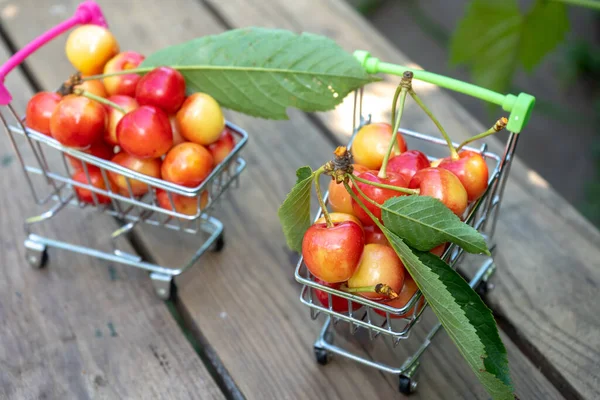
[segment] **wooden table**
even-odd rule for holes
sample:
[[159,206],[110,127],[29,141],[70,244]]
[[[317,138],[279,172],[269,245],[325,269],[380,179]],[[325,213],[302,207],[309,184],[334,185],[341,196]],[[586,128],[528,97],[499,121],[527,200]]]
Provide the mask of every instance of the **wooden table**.
[[[299,288],[293,277],[296,258],[285,247],[276,212],[294,180],[296,168],[307,163],[316,168],[329,158],[336,145],[345,143],[351,129],[349,101],[334,111],[310,115],[291,110],[289,121],[263,121],[230,112],[227,117],[251,134],[243,154],[249,165],[239,188],[217,210],[226,227],[226,251],[205,255],[199,265],[177,280],[178,292],[174,302],[163,303],[154,295],[147,273],[66,252],[51,252],[49,269],[31,271],[24,260],[23,218],[41,211],[32,204],[20,169],[4,135],[0,135],[1,176],[0,183],[0,225],[2,232],[0,267],[0,398],[21,399],[108,398],[191,398],[310,399],[399,398],[396,378],[338,357],[325,367],[315,363],[311,346],[321,326],[298,300]],[[521,399],[600,398],[600,319],[597,309],[597,290],[600,283],[600,234],[535,173],[517,159],[513,166],[497,228],[498,251],[496,289],[486,298],[498,319],[517,392]],[[411,65],[410,61],[342,0],[185,0],[103,1],[99,2],[122,47],[146,53],[199,36],[248,25],[277,27],[328,35],[349,51],[364,49],[389,62]],[[444,332],[423,357],[417,399],[489,398]],[[0,3],[3,59],[39,34],[71,15],[78,2],[21,0]],[[6,79],[20,111],[35,90],[56,88],[70,70],[60,38],[30,58],[23,69],[16,70]],[[69,209],[45,226],[45,233],[87,244],[104,244],[117,225],[109,216]],[[152,260],[169,264],[182,261],[181,249],[194,245],[185,238],[139,227],[124,248]],[[446,94],[430,86],[421,84],[417,89],[457,140],[484,129]],[[382,81],[366,90],[374,118],[389,118],[379,110],[387,107],[395,86],[389,81]],[[403,359],[414,349],[414,345],[399,346],[394,356],[385,347],[360,341],[353,345],[359,353]],[[410,106],[404,120],[411,129],[436,134],[432,124]],[[412,336],[417,344],[436,319],[427,314]],[[496,138],[487,142],[497,152],[503,145]],[[233,283],[236,289],[233,295],[222,288]]]

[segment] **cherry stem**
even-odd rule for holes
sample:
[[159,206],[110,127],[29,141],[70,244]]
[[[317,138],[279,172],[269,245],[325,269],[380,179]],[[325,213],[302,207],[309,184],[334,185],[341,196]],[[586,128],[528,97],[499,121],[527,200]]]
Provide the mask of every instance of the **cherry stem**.
[[481,133],[470,138],[462,142],[457,148],[458,153],[463,147],[472,142],[481,139],[499,132],[505,128],[508,121],[504,116],[496,122],[494,126],[485,132]]
[[105,98],[96,95],[92,93],[79,88],[75,88],[73,92],[74,94],[85,97],[111,107],[115,109],[124,114],[128,111],[117,104]]
[[[363,210],[383,232],[385,228],[379,221],[379,220],[365,205],[351,189],[347,182],[343,182],[344,186],[349,193],[352,198]],[[366,198],[370,201],[380,207],[382,206],[363,195],[365,194],[357,187],[362,196]]]
[[433,114],[421,100],[416,93],[412,88],[409,92],[411,96],[414,100],[421,108],[430,118],[438,128],[442,134],[442,135],[446,141],[450,151],[451,159],[455,160],[459,158],[457,151],[454,147],[452,142],[449,136],[442,126],[441,124]]
[[324,166],[315,171],[314,179],[315,187],[317,195],[318,200],[326,221],[327,228],[331,228],[334,226],[326,206],[324,202],[319,180],[320,176],[324,171]]
[[342,290],[349,293],[374,293],[381,294],[387,296],[391,299],[395,299],[399,296],[391,287],[385,284],[380,283],[372,286],[358,287],[351,288],[346,285],[343,285],[339,288]]
[[374,182],[353,175],[349,175],[353,181],[357,181],[377,187],[385,189],[395,190],[396,191],[410,195],[417,195],[421,192],[417,189],[410,189],[391,185]]
[[[355,179],[354,181],[355,176],[351,175],[349,175],[350,179],[353,183],[353,185],[357,190],[362,197],[372,204],[380,208],[383,206],[372,199],[368,197],[356,183]],[[351,191],[353,189],[348,189],[348,186],[346,189]],[[350,193],[351,197],[354,193]]]
[[[394,122],[390,144],[384,158],[382,165],[378,174],[379,178],[383,179],[387,178],[387,167],[392,150],[396,146],[397,142],[397,137],[401,119],[402,117],[406,98],[408,91],[405,87],[401,87],[399,96],[400,100],[399,110]],[[395,110],[395,103],[394,108]]]
[[[82,81],[96,80],[100,80],[104,78],[123,75],[132,74],[140,74],[152,71],[156,67],[145,67],[143,68],[127,69],[104,74],[93,75],[81,78]],[[178,67],[170,67],[174,69],[178,69]]]

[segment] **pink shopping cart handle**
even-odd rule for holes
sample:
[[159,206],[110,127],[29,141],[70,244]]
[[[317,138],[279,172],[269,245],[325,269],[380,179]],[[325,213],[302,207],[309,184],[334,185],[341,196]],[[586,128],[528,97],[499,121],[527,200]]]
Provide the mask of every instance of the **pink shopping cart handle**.
[[23,62],[28,56],[47,43],[78,24],[92,24],[104,27],[108,27],[104,16],[98,4],[92,0],[81,2],[72,17],[49,30],[29,43],[10,58],[0,68],[0,105],[7,105],[12,101],[12,96],[4,84],[5,78],[12,70]]

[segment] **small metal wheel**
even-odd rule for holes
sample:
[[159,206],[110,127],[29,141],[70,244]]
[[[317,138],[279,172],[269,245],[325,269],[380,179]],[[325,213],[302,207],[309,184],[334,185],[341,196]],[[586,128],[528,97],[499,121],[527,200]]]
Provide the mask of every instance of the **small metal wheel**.
[[48,255],[47,246],[28,240],[25,241],[26,252],[25,256],[27,261],[32,268],[39,269],[45,267],[49,259]]
[[317,362],[321,365],[325,365],[329,362],[330,358],[330,356],[327,350],[315,347],[314,349],[315,355]]
[[168,275],[164,275],[156,273],[151,273],[150,277],[155,290],[156,295],[163,300],[170,300],[174,298],[176,291],[176,287],[174,281],[172,277]]
[[212,251],[214,252],[218,252],[222,251],[225,245],[224,235],[222,234],[220,235],[219,235],[215,241],[214,246],[213,244]]
[[400,375],[399,378],[399,392],[405,395],[409,395],[415,392],[417,388],[417,382],[411,378],[408,377],[404,375]]

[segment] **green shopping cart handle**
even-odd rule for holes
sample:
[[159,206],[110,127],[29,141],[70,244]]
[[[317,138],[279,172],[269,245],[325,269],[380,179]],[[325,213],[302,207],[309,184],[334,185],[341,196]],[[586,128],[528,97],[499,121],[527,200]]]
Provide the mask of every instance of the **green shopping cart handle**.
[[509,132],[520,133],[529,120],[533,108],[535,104],[535,97],[525,93],[521,93],[517,96],[510,94],[505,95],[468,83],[444,76],[421,70],[417,70],[403,66],[389,63],[382,62],[377,58],[371,56],[369,52],[362,50],[358,50],[354,52],[354,57],[359,60],[364,69],[370,74],[383,73],[400,76],[406,71],[411,71],[416,79],[423,81],[451,90],[475,97],[500,106],[506,111],[510,113],[507,128]]

